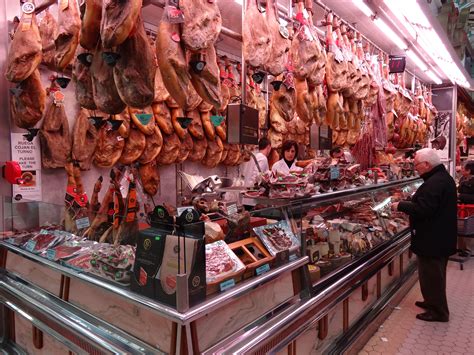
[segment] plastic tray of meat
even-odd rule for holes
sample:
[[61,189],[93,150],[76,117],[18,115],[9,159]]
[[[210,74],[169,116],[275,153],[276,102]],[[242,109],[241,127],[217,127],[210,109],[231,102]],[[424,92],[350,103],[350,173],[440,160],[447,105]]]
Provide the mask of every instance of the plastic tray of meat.
[[205,246],[206,262],[206,281],[207,285],[214,285],[243,273],[246,268],[242,262],[224,241],[220,240]]
[[27,242],[35,236],[35,234],[31,233],[22,233],[10,237],[4,240],[8,243],[16,246],[20,246],[20,247],[27,243]]
[[64,260],[70,258],[71,258],[79,253],[83,248],[80,244],[72,245],[62,244],[52,248],[46,250],[46,257],[50,260],[55,261]]
[[286,250],[290,250],[290,252],[300,247],[301,244],[299,239],[295,235],[292,231],[287,221],[285,220],[277,223],[259,227],[255,227],[254,231],[264,244],[272,256],[274,256],[280,252]]

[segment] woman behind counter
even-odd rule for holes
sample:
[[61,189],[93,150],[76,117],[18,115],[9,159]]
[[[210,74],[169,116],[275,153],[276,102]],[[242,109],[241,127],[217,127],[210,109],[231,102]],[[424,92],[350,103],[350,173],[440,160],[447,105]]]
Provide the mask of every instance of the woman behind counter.
[[282,148],[282,154],[283,158],[276,162],[272,167],[272,172],[281,175],[287,175],[291,172],[302,172],[303,168],[296,166],[296,158],[298,154],[298,145],[295,141],[289,140],[283,143]]

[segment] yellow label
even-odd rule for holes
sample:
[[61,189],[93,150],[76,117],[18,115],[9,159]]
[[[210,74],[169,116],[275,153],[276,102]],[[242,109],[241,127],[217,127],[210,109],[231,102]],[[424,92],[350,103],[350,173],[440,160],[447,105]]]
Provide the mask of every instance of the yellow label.
[[21,21],[21,30],[23,31],[27,31],[31,29],[32,23],[32,15],[30,14],[24,14]]
[[65,11],[69,6],[69,0],[60,0],[60,11]]

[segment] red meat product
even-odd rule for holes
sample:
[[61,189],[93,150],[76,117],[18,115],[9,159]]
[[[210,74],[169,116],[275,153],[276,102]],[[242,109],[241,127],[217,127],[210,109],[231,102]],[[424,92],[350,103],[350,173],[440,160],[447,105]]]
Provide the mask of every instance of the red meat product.
[[209,249],[206,249],[206,275],[208,278],[217,276],[228,271],[232,270],[235,264],[228,252],[227,248],[223,244],[219,244]]

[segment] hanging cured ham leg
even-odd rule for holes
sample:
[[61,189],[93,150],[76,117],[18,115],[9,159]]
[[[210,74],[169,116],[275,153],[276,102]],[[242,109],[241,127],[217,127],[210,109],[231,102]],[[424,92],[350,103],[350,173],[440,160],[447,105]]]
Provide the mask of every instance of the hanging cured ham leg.
[[154,88],[156,67],[154,55],[150,44],[145,32],[144,24],[139,16],[134,32],[116,49],[120,57],[113,69],[115,85],[122,101],[129,106],[139,108],[144,108],[148,106],[153,102],[155,94]]
[[255,67],[262,67],[269,61],[272,50],[272,36],[269,30],[267,19],[265,17],[259,10],[257,6],[257,0],[247,0],[247,8],[245,14],[243,28],[243,52],[245,60],[251,65]]
[[16,126],[23,128],[32,128],[42,119],[46,103],[46,91],[42,85],[39,70],[35,70],[28,78],[20,83],[17,88],[10,90],[14,92],[10,95],[10,104],[11,116]]
[[196,51],[206,49],[214,45],[221,31],[222,24],[222,20],[219,8],[216,1],[202,0],[179,0],[179,7],[184,16],[183,33],[183,40],[187,48]]
[[186,107],[188,99],[187,96],[187,89],[191,84],[191,76],[188,71],[188,66],[185,57],[181,42],[179,25],[170,23],[162,19],[159,27],[158,36],[156,42],[156,50],[157,58],[162,76],[163,82],[168,92],[177,103],[179,107]]
[[278,19],[277,2],[274,0],[267,0],[266,10],[268,23],[268,28],[272,37],[272,47],[269,62],[265,66],[266,70],[275,76],[280,75],[285,70],[288,60],[288,55],[291,45],[289,38],[289,33],[286,27],[281,28]]
[[[202,99],[213,106],[218,110],[222,104],[222,96],[220,78],[220,73],[214,46],[210,46],[205,52],[192,54],[191,57],[191,70],[190,70],[193,86]],[[201,59],[204,59],[205,65],[202,71],[196,70],[195,66],[197,66]]]
[[102,6],[101,35],[102,43],[104,48],[113,48],[123,43],[128,38],[134,27],[139,17],[142,6],[142,0],[103,0]]
[[55,59],[58,70],[63,70],[73,61],[79,41],[81,26],[79,11],[77,0],[60,0],[59,5],[58,24],[59,22],[58,34],[55,40],[56,55]]
[[77,162],[81,170],[90,170],[91,165],[97,143],[98,136],[96,128],[89,122],[89,114],[87,110],[81,108],[76,119],[73,133],[72,156],[73,160]]
[[102,14],[102,0],[85,0],[85,9],[84,14],[82,18],[82,23],[80,37],[80,45],[84,48],[90,50],[95,50],[96,47],[100,40],[100,30]]
[[27,14],[23,13],[17,30],[14,35],[13,40],[8,51],[7,62],[7,67],[5,75],[7,80],[13,82],[20,82],[28,78],[40,64],[42,59],[42,44],[39,29],[37,25],[35,14]]

